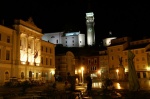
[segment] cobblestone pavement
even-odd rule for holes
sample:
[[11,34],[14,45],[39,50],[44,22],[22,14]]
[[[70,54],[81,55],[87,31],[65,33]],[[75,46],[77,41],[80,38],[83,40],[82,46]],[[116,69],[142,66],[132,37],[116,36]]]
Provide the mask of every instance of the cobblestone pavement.
[[[48,85],[41,86],[30,88],[29,87],[27,91],[28,93],[29,94],[22,95],[21,96],[20,91],[21,89],[19,88],[12,88],[0,87],[0,99],[22,99],[26,97],[26,99],[31,99],[31,98],[33,99],[33,97],[37,99],[75,99],[76,96],[80,96],[76,94],[79,92],[70,92],[64,91],[64,83],[57,83],[57,87],[55,88],[58,90],[53,91],[49,91],[50,94],[48,95],[45,94],[44,90],[47,86]],[[93,88],[90,95],[87,95],[85,92],[81,94],[82,98],[83,99],[143,99],[141,98],[146,99],[150,99],[149,96],[150,98],[150,90],[142,90],[135,92],[130,92],[130,91],[126,89],[121,89],[123,90],[116,89],[112,92],[108,93],[103,93],[102,89],[98,88]],[[33,92],[37,91],[35,92],[39,91],[43,91],[40,93],[31,93]],[[86,87],[84,86],[80,86],[84,88]],[[80,99],[79,97],[78,99]]]

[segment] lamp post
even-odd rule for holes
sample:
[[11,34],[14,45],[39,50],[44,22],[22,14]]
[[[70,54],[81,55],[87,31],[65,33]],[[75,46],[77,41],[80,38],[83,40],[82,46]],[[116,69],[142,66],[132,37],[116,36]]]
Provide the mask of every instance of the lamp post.
[[84,69],[85,68],[81,67],[82,75],[82,83],[84,83]]
[[119,79],[118,74],[119,70],[117,69],[116,68],[117,77],[117,81]]
[[101,70],[98,70],[98,75],[100,79],[101,77]]

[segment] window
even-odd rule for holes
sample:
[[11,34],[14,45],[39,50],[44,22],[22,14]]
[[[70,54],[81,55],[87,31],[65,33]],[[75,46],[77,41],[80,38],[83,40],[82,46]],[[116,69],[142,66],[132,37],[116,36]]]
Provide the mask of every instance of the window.
[[144,64],[143,66],[144,70],[146,67]]
[[55,38],[55,36],[50,37],[53,38]]
[[57,45],[58,44],[58,40],[56,40]]
[[144,50],[141,50],[141,53],[144,53]]
[[48,58],[46,58],[46,65],[48,65]]
[[92,61],[88,60],[88,64],[91,64],[91,62]]
[[1,40],[1,33],[0,35],[0,42]]
[[142,57],[142,61],[146,60],[144,59],[146,58]]
[[112,55],[112,59],[113,61],[113,57]]
[[143,72],[143,78],[146,78],[146,72]]
[[139,65],[137,65],[137,69],[139,69]]
[[10,51],[8,50],[6,50],[6,60],[10,60]]
[[50,53],[52,53],[52,49],[50,47]]
[[52,59],[50,59],[50,65],[52,65]]
[[47,46],[46,48],[46,53],[47,51]]
[[94,64],[97,64],[97,59],[95,57],[94,62]]
[[1,48],[0,50],[0,60],[1,58]]
[[74,40],[71,42],[74,43]]
[[66,42],[67,44],[67,41]]
[[10,36],[7,36],[7,43],[10,43]]
[[41,46],[41,51],[43,51],[43,46]]
[[140,78],[140,72],[137,73],[138,78]]
[[43,64],[43,57],[41,57],[41,64]]

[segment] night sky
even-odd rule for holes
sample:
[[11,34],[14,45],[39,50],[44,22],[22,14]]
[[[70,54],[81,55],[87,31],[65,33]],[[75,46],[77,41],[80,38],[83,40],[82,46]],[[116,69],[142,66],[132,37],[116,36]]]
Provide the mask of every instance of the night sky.
[[11,20],[19,18],[25,20],[26,20],[30,17],[32,17],[34,22],[37,26],[43,30],[43,33],[57,32],[66,31],[66,32],[73,31],[80,31],[85,34],[86,34],[86,26],[85,13],[90,12],[94,12],[95,22],[95,27],[96,39],[98,40],[107,37],[110,31],[112,32],[113,36],[119,37],[126,36],[131,36],[135,38],[141,38],[145,37],[150,36],[150,28],[149,30],[150,16],[149,3],[147,2],[121,2],[123,3],[117,2],[107,2],[96,0],[29,0],[31,1],[25,0],[8,0],[10,1],[5,0],[1,0],[0,13],[1,11],[0,18],[1,20],[4,19],[5,25],[12,22],[11,21]]

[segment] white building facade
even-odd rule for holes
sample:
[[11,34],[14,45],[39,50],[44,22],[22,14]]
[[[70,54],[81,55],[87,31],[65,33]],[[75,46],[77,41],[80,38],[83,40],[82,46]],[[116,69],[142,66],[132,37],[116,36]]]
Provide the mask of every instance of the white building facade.
[[42,40],[48,41],[55,44],[61,44],[65,47],[84,47],[85,45],[85,34],[81,34],[80,32],[73,32],[65,33],[61,32],[58,32],[54,33],[45,33],[42,38]]

